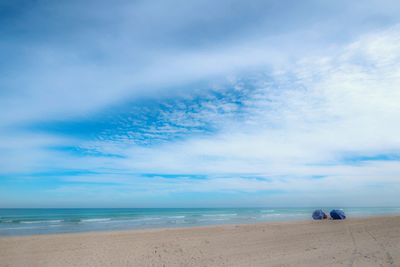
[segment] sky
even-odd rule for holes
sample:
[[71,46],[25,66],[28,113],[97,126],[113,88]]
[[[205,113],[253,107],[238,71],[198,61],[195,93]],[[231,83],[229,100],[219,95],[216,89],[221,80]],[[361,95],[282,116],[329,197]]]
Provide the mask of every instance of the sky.
[[400,2],[387,0],[345,1],[232,0],[210,1],[157,0],[149,1],[2,0],[0,7],[0,207],[295,207],[400,206],[400,39]]

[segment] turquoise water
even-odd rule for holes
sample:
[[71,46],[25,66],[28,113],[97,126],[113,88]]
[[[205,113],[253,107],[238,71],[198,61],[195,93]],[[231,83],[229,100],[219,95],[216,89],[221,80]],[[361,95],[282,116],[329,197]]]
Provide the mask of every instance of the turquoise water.
[[[207,225],[252,223],[274,221],[307,220],[311,220],[311,215],[314,208],[197,208],[193,209],[0,209],[0,236],[42,234],[119,230],[173,227],[200,226]],[[400,214],[400,208],[343,208],[348,218],[395,214]],[[325,208],[325,212],[329,212],[332,208]]]

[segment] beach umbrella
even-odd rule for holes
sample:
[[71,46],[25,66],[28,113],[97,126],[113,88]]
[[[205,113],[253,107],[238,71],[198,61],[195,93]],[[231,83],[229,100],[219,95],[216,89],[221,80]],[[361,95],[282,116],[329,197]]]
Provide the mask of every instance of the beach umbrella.
[[342,220],[346,219],[346,218],[345,214],[343,210],[339,210],[335,209],[330,212],[331,219],[332,218],[334,220]]
[[315,220],[321,220],[326,218],[328,216],[320,209],[316,210],[315,210],[312,215],[312,218]]

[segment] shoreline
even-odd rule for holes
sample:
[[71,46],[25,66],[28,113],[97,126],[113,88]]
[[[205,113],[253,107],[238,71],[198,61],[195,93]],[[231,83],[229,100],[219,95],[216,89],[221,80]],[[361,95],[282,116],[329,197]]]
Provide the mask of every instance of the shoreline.
[[[313,222],[317,223],[331,221],[336,221],[329,219],[319,221],[319,220],[307,219],[302,219],[275,221],[262,221],[256,222],[234,223],[224,223],[204,225],[172,225],[168,227],[163,226],[157,227],[149,227],[126,229],[97,230],[80,231],[72,232],[45,233],[35,234],[25,234],[17,235],[19,234],[7,235],[0,235],[0,239],[32,237],[49,236],[77,235],[94,234],[120,233],[143,232],[154,232],[168,230],[174,230],[197,229],[205,229],[217,227],[232,226],[241,226],[252,225],[256,226],[280,224],[293,224],[309,222]],[[355,221],[376,218],[383,218],[400,217],[400,214],[387,214],[383,215],[369,215],[359,216],[348,218],[341,221]]]
[[[0,236],[25,236],[49,234],[77,233],[111,231],[117,231],[172,228],[180,228],[238,224],[248,224],[272,222],[311,220],[311,215],[314,210],[308,207],[300,208],[268,208],[192,208],[188,209],[178,208],[169,209],[127,208],[123,209],[115,208],[103,208],[93,209],[89,208],[73,209],[0,209]],[[393,207],[379,208],[354,207],[350,208],[343,208],[349,218],[356,218],[400,214],[400,207]],[[333,208],[322,208],[327,212]]]
[[0,266],[68,266],[72,265],[133,266],[221,266],[263,266],[267,265],[312,266],[338,266],[351,263],[355,266],[397,266],[400,262],[400,255],[396,252],[400,250],[400,215],[395,215],[353,218],[342,221],[327,220],[323,221],[294,221],[223,225],[152,229],[53,234],[22,236],[6,236],[0,238]]

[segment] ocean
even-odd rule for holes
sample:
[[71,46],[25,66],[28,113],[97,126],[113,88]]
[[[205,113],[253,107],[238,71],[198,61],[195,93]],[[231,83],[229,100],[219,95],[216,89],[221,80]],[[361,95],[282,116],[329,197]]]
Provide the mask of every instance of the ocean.
[[[180,227],[200,226],[224,224],[238,224],[279,221],[310,220],[314,208],[179,208],[175,209],[101,208],[80,208],[78,209],[0,209],[0,236],[27,235],[101,231]],[[365,208],[343,208],[348,218],[396,214],[400,215],[400,208]],[[333,208],[323,208],[324,211],[328,213]]]

